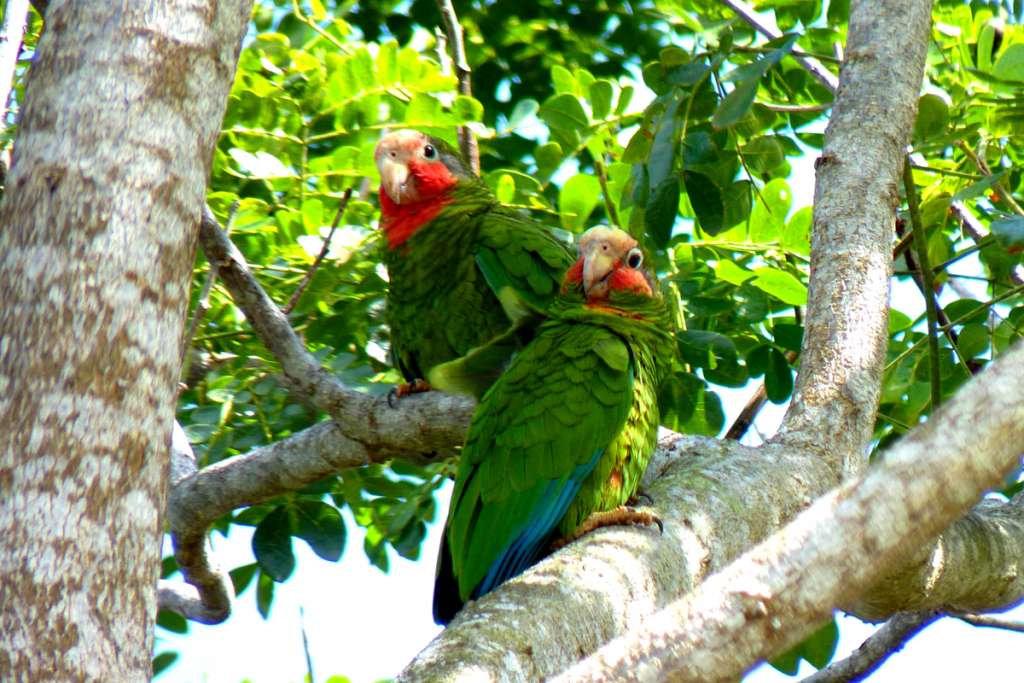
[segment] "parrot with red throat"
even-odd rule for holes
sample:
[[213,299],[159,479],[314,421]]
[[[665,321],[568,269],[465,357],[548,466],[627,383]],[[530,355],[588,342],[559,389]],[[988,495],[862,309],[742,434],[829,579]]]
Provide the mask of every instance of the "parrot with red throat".
[[561,292],[531,342],[521,350],[477,405],[462,452],[439,556],[433,603],[434,621],[446,625],[469,599],[477,599],[532,565],[553,548],[599,526],[624,523],[659,523],[651,513],[624,507],[634,495],[655,446],[659,420],[657,390],[674,352],[670,312],[635,240],[621,230],[599,227],[587,231],[579,240],[579,259],[567,270]]
[[383,259],[390,275],[385,314],[391,330],[392,358],[408,384],[399,389],[399,395],[429,387],[479,396],[496,378],[510,355],[524,344],[558,292],[562,274],[573,263],[572,249],[548,228],[499,203],[487,186],[471,171],[462,157],[446,142],[416,131],[402,130],[385,135],[376,146],[375,159],[380,175],[381,229],[385,239]]

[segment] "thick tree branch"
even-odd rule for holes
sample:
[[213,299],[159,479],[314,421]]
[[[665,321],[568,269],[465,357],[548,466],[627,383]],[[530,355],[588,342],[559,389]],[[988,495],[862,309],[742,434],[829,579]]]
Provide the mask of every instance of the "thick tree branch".
[[[938,608],[962,612],[991,611],[1009,606],[1024,597],[1024,572],[1020,571],[1021,559],[1024,555],[1024,494],[1009,502],[984,501],[948,529],[935,541],[917,550],[898,570],[887,575],[854,600],[841,604],[843,609],[864,619],[879,622],[900,611],[916,611]],[[1001,403],[983,406],[986,411],[997,405],[1002,410]]]
[[468,607],[398,676],[401,681],[457,682],[470,673],[485,680],[542,680],[557,674],[611,638],[643,625],[652,613],[672,599],[685,594],[706,577],[762,539],[837,482],[824,460],[814,453],[768,445],[755,449],[734,442],[666,433],[642,483],[665,527],[663,535],[645,528],[604,528],[576,541]]
[[[817,160],[809,290],[801,362],[795,392],[778,437],[782,443],[798,443],[806,449],[834,445],[825,455],[845,474],[860,472],[866,462],[864,456],[872,431],[887,347],[889,282],[892,274],[891,244],[900,166],[911,131],[922,78],[930,28],[930,1],[861,0],[852,4],[845,59],[822,156]],[[864,144],[864,129],[871,130],[872,144]]]
[[801,683],[843,683],[862,679],[874,671],[892,655],[901,650],[908,641],[942,615],[937,609],[928,611],[900,613],[894,616],[873,634],[852,654],[803,679]]
[[[971,380],[924,424],[913,430],[862,476],[825,495],[790,524],[690,593],[652,616],[641,630],[612,642],[561,676],[558,681],[638,680],[715,681],[734,680],[757,661],[796,644],[831,614],[832,608],[856,597],[908,554],[952,522],[985,491],[1020,464],[1019,444],[1024,443],[1024,397],[1018,389],[1024,382],[1024,346],[1019,346],[991,363],[982,374]],[[1020,600],[1020,592],[1008,599]]]

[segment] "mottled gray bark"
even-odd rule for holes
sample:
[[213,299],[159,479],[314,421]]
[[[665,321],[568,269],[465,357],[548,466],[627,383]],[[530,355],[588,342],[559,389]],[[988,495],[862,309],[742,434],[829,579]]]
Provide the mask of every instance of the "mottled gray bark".
[[913,125],[930,34],[931,0],[863,0],[852,3],[844,62],[840,71],[840,82],[826,134],[823,153],[817,162],[808,303],[797,385],[778,439],[782,442],[817,449],[847,476],[863,470],[874,423],[887,347],[889,281],[892,273],[892,246],[900,170]]
[[65,2],[51,7],[29,79],[0,217],[0,433],[0,583],[4,597],[0,617],[0,672],[10,681],[141,681],[149,678],[170,437],[179,367],[179,350],[195,245],[195,232],[212,153],[251,5],[246,1],[207,3],[172,1],[144,4]]

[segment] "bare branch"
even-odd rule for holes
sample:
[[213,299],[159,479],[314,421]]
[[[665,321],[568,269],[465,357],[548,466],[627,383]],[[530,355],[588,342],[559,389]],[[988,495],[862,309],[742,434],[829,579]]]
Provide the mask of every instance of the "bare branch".
[[1017,632],[1024,633],[1024,622],[1004,618],[990,615],[974,614],[965,613],[951,615],[965,622],[975,626],[982,627],[995,628]]
[[834,662],[827,667],[803,679],[802,683],[843,683],[862,679],[874,671],[892,655],[901,650],[908,641],[942,615],[938,609],[929,611],[901,613],[894,616],[862,643],[860,647],[849,656],[841,660]]
[[345,191],[341,199],[328,235],[324,240],[321,250],[301,282],[291,296],[287,305],[284,310],[285,315],[289,314],[294,309],[302,295],[329,251],[331,241],[353,193],[353,188],[349,187]]
[[925,300],[928,331],[929,371],[932,409],[937,407],[941,400],[941,380],[939,364],[937,306],[935,296],[933,271],[930,264],[926,234],[920,214],[916,189],[909,157],[906,157],[903,166],[903,184],[912,225],[913,245],[919,267],[922,293]]
[[[456,14],[451,0],[435,0],[444,25],[458,83],[459,94],[466,96],[472,96],[471,82],[471,70],[466,57],[463,31]],[[458,130],[461,151],[474,173],[479,175],[480,171],[479,149],[474,135],[468,126],[460,126]]]
[[[758,32],[770,39],[779,38],[782,34],[764,22],[753,7],[743,0],[723,0],[723,4],[729,7]],[[793,58],[816,79],[832,92],[836,92],[838,88],[838,79],[815,59],[798,48],[793,48],[792,53]]]
[[[767,400],[765,383],[761,382],[726,433],[723,438],[727,439],[738,440],[742,438],[753,423],[760,411],[764,406]],[[797,357],[796,351],[788,351],[784,354],[789,364],[793,363]]]
[[[159,608],[171,610],[200,623],[211,624],[220,623],[230,615],[232,598],[234,591],[228,574],[211,559],[212,552],[207,539],[205,526],[199,534],[176,534],[172,526],[171,532],[176,561],[188,585],[162,579],[158,586],[157,599]],[[175,421],[172,433],[170,482],[173,487],[183,480],[196,474],[195,456],[182,427]]]
[[710,578],[684,598],[676,600],[648,619],[640,631],[617,639],[559,677],[556,681],[639,680],[713,681],[734,680],[753,663],[796,644],[831,614],[831,608],[859,595],[912,550],[950,524],[962,511],[1019,464],[1019,445],[1024,442],[1024,398],[1018,389],[1024,381],[1024,346],[1020,345],[991,363],[982,374],[972,379],[926,423],[913,430],[862,476],[822,497],[783,529]]

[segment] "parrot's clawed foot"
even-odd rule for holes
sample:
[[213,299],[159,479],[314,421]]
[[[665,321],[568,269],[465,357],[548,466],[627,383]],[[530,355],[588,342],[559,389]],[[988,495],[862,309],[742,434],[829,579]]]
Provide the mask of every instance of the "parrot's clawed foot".
[[571,535],[554,541],[551,546],[552,552],[576,540],[586,534],[597,529],[610,526],[631,525],[657,526],[660,534],[664,534],[664,524],[658,516],[648,511],[640,510],[624,505],[609,511],[597,512],[590,515]]
[[654,504],[654,499],[649,494],[639,491],[626,501],[626,507],[632,507],[642,502],[646,505],[651,506]]
[[418,393],[428,392],[433,388],[425,381],[421,379],[416,379],[411,382],[398,385],[389,392],[387,396],[388,405],[392,408],[397,408],[398,400],[406,396]]

